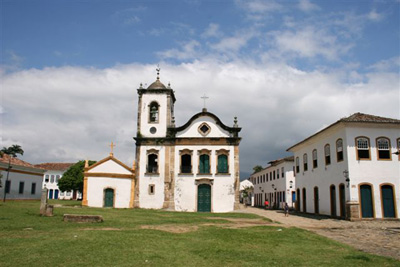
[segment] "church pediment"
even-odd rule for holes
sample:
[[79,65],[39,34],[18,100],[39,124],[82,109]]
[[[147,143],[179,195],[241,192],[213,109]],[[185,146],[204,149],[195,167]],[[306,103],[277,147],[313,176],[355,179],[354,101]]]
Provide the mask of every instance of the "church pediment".
[[111,156],[108,157],[85,169],[86,174],[87,173],[102,173],[107,174],[105,173],[114,174],[119,174],[132,175],[134,171],[117,159]]
[[204,137],[209,138],[224,138],[237,137],[239,131],[242,129],[238,127],[229,127],[222,123],[220,119],[215,115],[207,111],[203,111],[193,116],[187,123],[180,127],[175,128],[175,138],[200,138]]

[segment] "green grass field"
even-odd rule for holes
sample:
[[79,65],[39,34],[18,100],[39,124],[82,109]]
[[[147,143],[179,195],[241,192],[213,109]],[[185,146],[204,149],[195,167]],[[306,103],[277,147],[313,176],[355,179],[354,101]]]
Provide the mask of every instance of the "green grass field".
[[[357,266],[400,266],[400,262],[395,260],[363,253],[349,247],[301,229],[264,226],[262,221],[260,226],[241,228],[228,228],[220,226],[230,222],[226,219],[261,219],[255,215],[236,213],[219,214],[201,213],[185,213],[136,209],[110,209],[80,208],[80,202],[70,201],[55,201],[51,203],[64,205],[54,209],[54,217],[42,217],[38,215],[40,203],[36,201],[23,202],[9,201],[0,205],[0,266],[183,266]],[[102,215],[105,223],[69,223],[61,221],[63,214],[79,214]],[[149,228],[164,227],[177,233],[151,229],[142,229],[144,225]],[[192,229],[187,232],[179,232],[179,229]]]

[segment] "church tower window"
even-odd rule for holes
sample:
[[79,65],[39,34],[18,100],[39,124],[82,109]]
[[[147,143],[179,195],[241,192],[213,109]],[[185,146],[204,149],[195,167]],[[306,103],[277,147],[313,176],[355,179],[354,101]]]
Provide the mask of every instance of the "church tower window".
[[157,123],[159,120],[159,106],[157,102],[153,102],[150,104],[149,113],[149,121],[152,122]]

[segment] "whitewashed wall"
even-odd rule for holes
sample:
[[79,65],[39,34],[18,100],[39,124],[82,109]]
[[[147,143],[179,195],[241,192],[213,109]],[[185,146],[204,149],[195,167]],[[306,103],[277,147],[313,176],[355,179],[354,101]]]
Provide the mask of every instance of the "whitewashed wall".
[[[196,180],[204,178],[213,179],[213,184],[211,187],[211,192],[212,196],[211,201],[212,212],[226,212],[233,211],[235,198],[234,183],[234,146],[176,146],[175,151],[175,193],[175,209],[179,211],[197,211],[197,189]],[[192,161],[193,175],[178,175],[180,171],[180,158],[179,151],[184,149],[193,150]],[[228,163],[229,167],[229,175],[216,175],[217,169],[217,158],[216,151],[220,150],[224,149],[229,151]],[[211,175],[206,175],[198,174],[199,158],[198,152],[203,149],[211,150],[210,159],[210,169]]]
[[[139,204],[141,208],[161,209],[163,205],[164,199],[164,189],[165,157],[165,146],[140,146],[140,162],[139,175],[140,179],[139,184]],[[147,151],[153,149],[158,150],[158,175],[154,174],[146,174],[147,156]],[[155,185],[155,190],[154,194],[149,194],[149,187],[151,184]]]
[[189,127],[182,131],[177,133],[176,136],[180,138],[191,137],[204,137],[203,135],[199,133],[198,128],[199,128],[201,124],[206,123],[211,129],[209,133],[208,132],[207,137],[230,137],[230,134],[219,126],[218,126],[213,118],[206,116],[200,116],[200,117],[196,119],[191,123]]
[[108,188],[114,189],[114,200],[115,208],[129,208],[130,199],[131,191],[131,179],[120,178],[102,177],[88,177],[87,184],[88,207],[104,207],[104,190]]
[[[34,175],[12,172],[10,171],[8,180],[11,181],[10,193],[6,193],[6,199],[41,199],[42,179],[42,175]],[[4,192],[6,183],[7,171],[0,171],[3,175],[2,182],[3,187],[0,190],[0,199],[2,200],[4,196]],[[20,182],[24,182],[24,190],[22,194],[19,194],[19,188]],[[36,183],[36,187],[35,194],[31,194],[32,183]],[[17,167],[13,167],[14,169]]]

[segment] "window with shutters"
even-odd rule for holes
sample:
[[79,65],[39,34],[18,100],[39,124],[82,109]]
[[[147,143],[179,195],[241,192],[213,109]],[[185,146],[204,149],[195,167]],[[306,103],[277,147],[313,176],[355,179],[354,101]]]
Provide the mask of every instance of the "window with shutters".
[[337,162],[343,161],[343,141],[342,139],[338,139],[336,142],[336,150]]
[[217,173],[220,174],[228,174],[229,172],[229,164],[228,160],[229,156],[229,151],[224,149],[223,149],[216,151],[217,157]]
[[391,158],[391,150],[390,141],[388,138],[384,137],[380,137],[376,139],[376,144],[377,150],[378,160],[390,160]]
[[307,171],[308,169],[308,158],[306,153],[304,154],[303,155],[303,165],[304,171]]
[[317,168],[318,166],[318,162],[317,151],[315,148],[312,153],[313,159],[313,168]]
[[331,163],[330,149],[330,145],[328,144],[326,144],[324,148],[325,158],[325,165],[330,165]]
[[208,150],[203,150],[199,151],[199,174],[210,174],[210,151]]
[[358,160],[369,160],[370,158],[370,151],[369,138],[365,137],[357,137],[355,140],[356,145],[357,159]]

